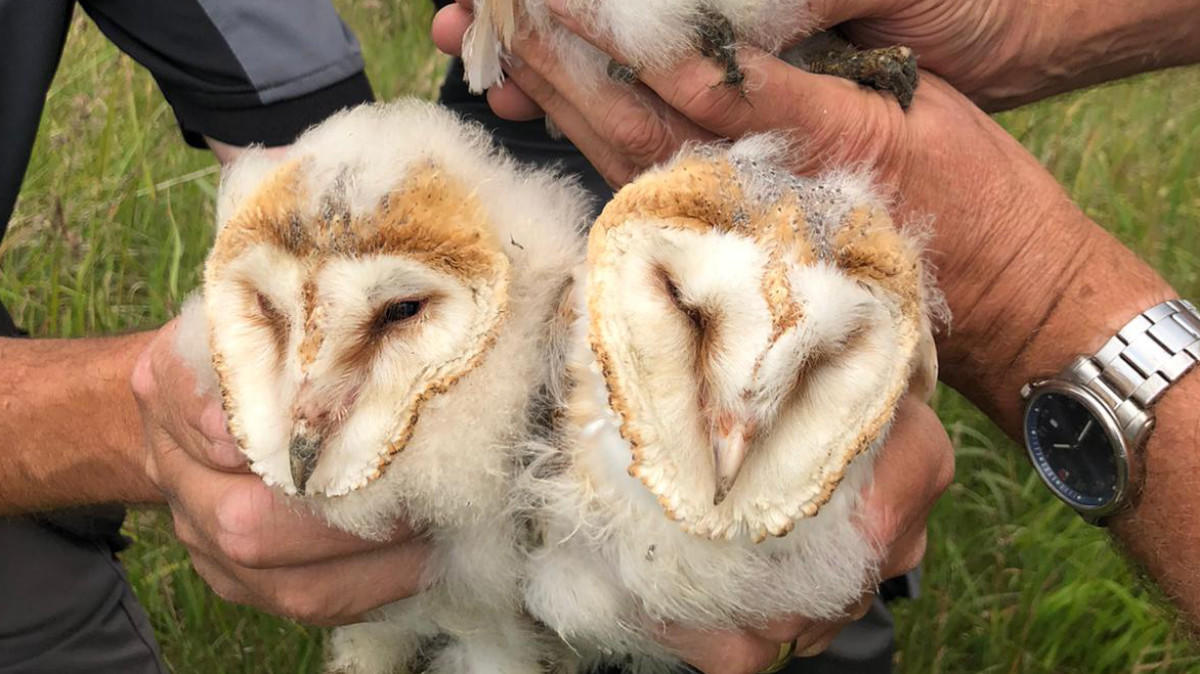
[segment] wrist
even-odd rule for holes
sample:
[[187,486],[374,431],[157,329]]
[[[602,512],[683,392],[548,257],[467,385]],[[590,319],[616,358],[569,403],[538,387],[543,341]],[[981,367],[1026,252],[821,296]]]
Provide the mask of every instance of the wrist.
[[[1200,537],[1195,534],[1195,523],[1200,521],[1200,502],[1195,497],[1194,477],[1200,470],[1200,422],[1194,413],[1200,401],[1200,370],[1194,370],[1168,390],[1155,407],[1156,426],[1139,455],[1142,466],[1143,482],[1130,510],[1112,518],[1110,526],[1130,554],[1138,560],[1171,598],[1175,600],[1194,623],[1200,622],[1200,581],[1191,562],[1200,551]],[[1170,549],[1178,554],[1164,555],[1161,551]]]
[[950,295],[951,308],[959,318],[943,347],[946,382],[961,391],[1011,435],[1019,435],[1021,403],[1018,393],[1022,385],[1036,378],[1059,374],[1075,355],[1090,355],[1138,313],[1176,296],[1171,287],[1137,257],[1070,204],[1046,213],[1033,234],[1014,242],[1006,259],[1001,255],[991,265],[981,264],[966,287],[978,289],[974,295]]

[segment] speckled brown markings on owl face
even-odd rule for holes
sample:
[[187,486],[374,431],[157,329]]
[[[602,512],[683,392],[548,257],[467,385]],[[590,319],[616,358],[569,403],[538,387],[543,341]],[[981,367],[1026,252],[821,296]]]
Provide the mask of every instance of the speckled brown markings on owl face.
[[[631,221],[652,219],[661,222],[663,227],[735,233],[755,239],[769,251],[770,259],[762,279],[762,294],[773,320],[772,343],[803,317],[803,308],[794,300],[787,274],[788,265],[809,263],[817,259],[813,244],[808,239],[804,210],[795,196],[786,195],[771,204],[759,204],[746,196],[739,173],[728,161],[692,157],[681,160],[671,169],[639,177],[635,189],[624,189],[615,196],[593,226],[588,245],[588,261],[592,268],[588,307],[592,326],[600,325],[606,311],[603,300],[606,272],[612,265],[606,248],[608,232],[632,226]],[[635,414],[624,388],[626,373],[620,372],[601,335],[593,329],[590,342],[609,390],[610,406],[621,418],[621,434],[631,444],[633,459],[628,472],[641,480],[654,492],[659,492],[642,474],[645,440],[631,421]],[[678,519],[664,495],[659,493],[659,501],[668,516]]]
[[834,254],[837,265],[851,276],[865,279],[884,287],[901,299],[903,312],[909,317],[914,317],[921,309],[921,274],[920,251],[912,246],[897,232],[889,215],[881,209],[861,207],[852,211],[834,235]]
[[[240,207],[220,231],[206,266],[206,284],[214,281],[231,261],[254,245],[272,245],[308,263],[303,284],[304,338],[297,352],[304,370],[319,356],[324,339],[322,311],[316,287],[316,277],[327,258],[369,255],[402,255],[463,281],[470,289],[483,314],[467,350],[426,373],[430,380],[418,382],[419,392],[402,411],[392,440],[383,449],[367,481],[377,478],[393,456],[409,442],[424,402],[452,386],[461,376],[475,368],[494,343],[506,313],[510,264],[492,235],[486,212],[475,194],[433,162],[413,165],[400,183],[384,197],[374,213],[353,214],[346,179],[340,179],[313,204],[304,182],[305,159],[296,159],[278,167]],[[226,364],[222,355],[214,349],[213,362],[221,381],[225,408],[239,446],[246,447],[234,397],[227,387]],[[371,359],[380,340],[374,333],[371,347],[342,355],[358,361]]]
[[377,212],[354,217],[348,208],[344,180],[335,181],[333,188],[321,197],[314,217],[306,217],[308,198],[303,185],[304,160],[298,159],[279,167],[247,202],[241,206],[219,234],[208,265],[218,269],[253,244],[270,243],[299,258],[333,254],[348,256],[368,254],[403,254],[454,276],[472,278],[494,274],[498,265],[496,246],[485,240],[486,216],[476,195],[431,162],[415,168],[384,200]]
[[320,306],[318,306],[316,285],[311,275],[304,282],[302,292],[302,306],[305,313],[305,321],[304,338],[298,350],[298,354],[302,370],[306,370],[316,359],[324,340],[324,333],[322,327]]
[[[609,405],[621,418],[620,434],[630,443],[633,456],[629,471],[653,492],[669,518],[681,519],[672,507],[663,484],[653,484],[644,468],[646,446],[627,387],[635,385],[606,346],[603,335],[594,328],[606,319],[606,312],[613,310],[604,299],[605,286],[614,270],[607,245],[608,235],[636,220],[657,220],[661,226],[740,233],[755,238],[770,256],[762,282],[762,292],[773,319],[772,343],[803,318],[803,307],[794,300],[787,272],[790,265],[814,264],[818,259],[816,245],[833,248],[833,261],[849,275],[894,293],[901,299],[901,310],[910,323],[901,333],[897,353],[910,353],[917,338],[914,328],[922,306],[919,252],[898,233],[885,210],[862,207],[852,210],[834,230],[831,242],[809,240],[810,229],[798,194],[775,194],[772,203],[759,205],[746,196],[740,172],[725,160],[698,156],[681,160],[671,168],[639,177],[635,188],[620,191],[595,223],[589,239],[588,261],[592,268],[589,284],[590,343],[609,391]],[[844,462],[831,467],[814,496],[796,505],[786,525],[764,529],[753,535],[756,541],[790,532],[796,518],[815,516],[842,481],[852,459],[870,447],[889,422],[895,406],[905,387],[907,373],[894,390],[880,393],[886,397],[880,416],[865,421],[857,437],[846,440]],[[722,535],[718,530],[707,535]]]

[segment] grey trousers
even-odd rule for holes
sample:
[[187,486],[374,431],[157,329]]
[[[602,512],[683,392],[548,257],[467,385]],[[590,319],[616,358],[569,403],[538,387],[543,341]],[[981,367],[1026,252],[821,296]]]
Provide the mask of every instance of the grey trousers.
[[0,674],[60,674],[82,672],[101,674],[165,674],[147,616],[137,601],[109,544],[102,540],[85,540],[26,518],[0,518]]

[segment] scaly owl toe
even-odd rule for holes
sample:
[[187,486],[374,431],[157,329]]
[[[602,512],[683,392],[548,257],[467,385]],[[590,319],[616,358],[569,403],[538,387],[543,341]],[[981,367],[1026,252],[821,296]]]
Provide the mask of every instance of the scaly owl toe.
[[909,108],[919,79],[915,53],[908,47],[902,45],[861,51],[852,49],[831,51],[810,59],[807,64],[809,71],[819,74],[833,75],[854,81],[877,90],[891,92],[904,110]]

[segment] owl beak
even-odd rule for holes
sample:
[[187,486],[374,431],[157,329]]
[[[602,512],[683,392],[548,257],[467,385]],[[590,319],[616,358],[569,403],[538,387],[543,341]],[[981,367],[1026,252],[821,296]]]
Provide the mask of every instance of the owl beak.
[[736,421],[724,414],[719,421],[713,440],[716,481],[716,489],[713,501],[714,505],[720,505],[726,498],[741,470],[746,458],[749,445],[754,431],[753,424]]
[[291,476],[298,494],[304,496],[307,483],[314,471],[319,459],[323,442],[323,437],[309,428],[306,421],[302,420],[295,427],[289,448]]

